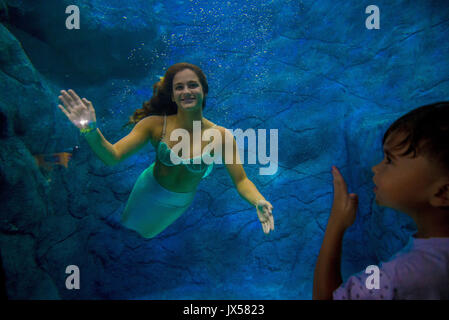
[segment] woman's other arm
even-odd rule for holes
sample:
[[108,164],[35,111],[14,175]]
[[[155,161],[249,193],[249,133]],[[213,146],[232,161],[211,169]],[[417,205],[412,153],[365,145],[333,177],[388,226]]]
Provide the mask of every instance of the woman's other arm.
[[[273,206],[267,201],[254,184],[247,176],[241,163],[236,141],[232,134],[225,128],[222,132],[222,136],[224,136],[222,147],[222,159],[233,182],[240,196],[252,205],[256,207],[257,214],[263,228],[264,232],[268,234],[270,230],[274,230],[274,219],[272,213]],[[232,151],[232,156],[226,156],[226,151]],[[229,161],[226,161],[227,157]]]

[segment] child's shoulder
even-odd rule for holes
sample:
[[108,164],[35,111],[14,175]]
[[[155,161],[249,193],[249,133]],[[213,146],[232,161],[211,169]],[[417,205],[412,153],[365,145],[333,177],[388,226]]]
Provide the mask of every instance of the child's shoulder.
[[403,288],[410,287],[422,289],[426,287],[433,286],[437,287],[442,283],[448,284],[449,280],[449,238],[432,238],[428,239],[413,239],[411,246],[399,254],[393,259],[382,265],[383,271],[387,273],[393,278],[396,285]]
[[417,239],[410,236],[408,243],[400,250],[396,253],[390,261],[398,260],[403,262],[403,263],[407,261],[418,262],[425,264],[428,263],[449,263],[449,238],[439,238]]
[[[350,276],[345,283],[336,290],[333,295],[333,299],[445,299],[449,299],[449,238],[442,238],[438,239],[428,239],[431,241],[423,241],[415,239],[410,239],[406,246],[402,249],[388,261],[380,264],[378,270],[370,273],[365,270],[357,274]],[[377,288],[369,288],[369,283],[378,283]]]

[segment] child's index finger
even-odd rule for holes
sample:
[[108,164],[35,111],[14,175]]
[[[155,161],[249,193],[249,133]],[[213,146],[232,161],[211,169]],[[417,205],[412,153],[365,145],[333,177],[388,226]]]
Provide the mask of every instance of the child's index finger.
[[341,192],[347,193],[347,188],[346,183],[343,177],[339,171],[335,166],[332,166],[333,179],[335,192]]

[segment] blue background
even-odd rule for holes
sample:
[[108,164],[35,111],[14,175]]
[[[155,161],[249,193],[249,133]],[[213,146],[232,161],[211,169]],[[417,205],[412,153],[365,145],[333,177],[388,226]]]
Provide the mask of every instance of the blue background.
[[[405,244],[414,227],[412,221],[400,212],[377,206],[374,199],[371,167],[382,159],[381,139],[388,126],[401,115],[421,105],[447,99],[449,84],[449,7],[446,1],[277,1],[257,0],[235,1],[53,0],[39,1],[0,0],[0,152],[1,256],[8,297],[12,299],[311,299],[313,273],[332,203],[331,165],[339,167],[351,191],[360,195],[356,223],[345,234],[342,257],[343,278],[388,258]],[[244,168],[249,178],[274,207],[275,231],[266,236],[263,232],[254,209],[238,195],[224,166],[217,165],[211,175],[201,182],[193,204],[181,218],[154,239],[148,240],[121,226],[118,221],[136,179],[154,160],[155,154],[150,144],[136,155],[113,167],[106,166],[93,153],[78,132],[57,107],[59,90],[70,88],[93,102],[100,129],[109,142],[114,143],[131,131],[121,127],[132,113],[151,97],[153,84],[176,62],[188,62],[200,66],[207,76],[210,90],[203,116],[228,129],[278,129],[279,145],[278,172],[271,176],[258,175],[260,164],[245,164]],[[48,173],[34,163],[33,155],[74,150],[68,169],[58,165]],[[67,30],[65,8],[73,4],[80,6],[81,30]],[[66,290],[67,265],[77,265],[81,273],[81,289]],[[365,7],[376,4],[380,10],[380,30],[367,30]]]

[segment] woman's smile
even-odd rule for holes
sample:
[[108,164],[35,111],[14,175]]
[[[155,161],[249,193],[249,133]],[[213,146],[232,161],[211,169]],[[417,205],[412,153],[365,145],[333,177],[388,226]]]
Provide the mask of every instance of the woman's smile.
[[181,100],[185,103],[191,103],[195,101],[195,99],[193,98],[188,98]]

